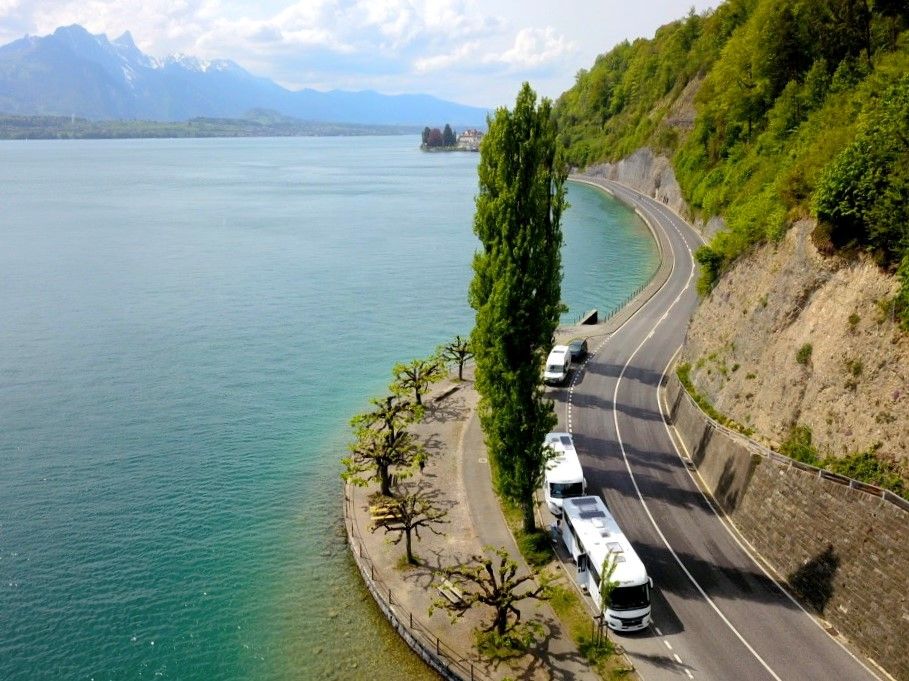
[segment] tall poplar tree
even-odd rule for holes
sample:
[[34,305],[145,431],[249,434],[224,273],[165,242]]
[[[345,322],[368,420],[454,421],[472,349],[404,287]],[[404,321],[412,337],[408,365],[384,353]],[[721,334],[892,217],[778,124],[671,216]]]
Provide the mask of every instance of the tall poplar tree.
[[518,95],[513,112],[499,107],[482,142],[474,230],[483,245],[473,258],[474,277],[469,290],[469,302],[476,311],[476,323],[470,339],[476,362],[476,385],[481,398],[479,415],[493,466],[493,479],[500,494],[522,507],[524,531],[535,530],[533,495],[542,481],[546,459],[543,439],[556,423],[552,402],[544,398],[540,372],[561,312],[561,215],[566,206],[564,184],[568,173],[556,149],[556,131],[548,98],[537,102],[535,93],[526,82]]

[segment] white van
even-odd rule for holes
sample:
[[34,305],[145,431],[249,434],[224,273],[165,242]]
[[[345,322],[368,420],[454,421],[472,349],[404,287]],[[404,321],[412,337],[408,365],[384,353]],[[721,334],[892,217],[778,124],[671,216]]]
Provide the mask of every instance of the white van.
[[567,345],[555,345],[547,357],[543,377],[544,383],[560,385],[564,383],[567,378],[571,363],[571,354]]
[[544,444],[555,452],[555,456],[547,462],[544,478],[544,499],[551,513],[557,517],[561,516],[563,500],[569,498],[582,496],[586,494],[586,482],[571,435],[563,432],[554,432],[547,435]]

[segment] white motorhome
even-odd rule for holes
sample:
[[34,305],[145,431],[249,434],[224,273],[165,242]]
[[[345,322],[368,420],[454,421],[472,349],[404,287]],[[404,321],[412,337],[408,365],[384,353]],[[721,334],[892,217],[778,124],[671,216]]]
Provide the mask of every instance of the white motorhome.
[[577,582],[592,597],[597,611],[601,610],[600,586],[604,561],[616,565],[610,580],[616,585],[611,593],[608,606],[603,614],[608,627],[617,631],[636,631],[646,628],[651,622],[651,592],[652,582],[643,564],[602,500],[597,495],[563,499],[563,517],[561,523],[561,537],[577,566]]
[[556,432],[547,434],[545,441],[545,445],[552,449],[555,454],[547,463],[544,478],[544,498],[549,509],[557,518],[562,512],[562,503],[565,498],[577,497],[585,495],[587,486],[572,438],[569,433]]
[[550,352],[546,361],[543,377],[544,383],[560,385],[567,379],[571,363],[571,353],[567,345],[556,345]]

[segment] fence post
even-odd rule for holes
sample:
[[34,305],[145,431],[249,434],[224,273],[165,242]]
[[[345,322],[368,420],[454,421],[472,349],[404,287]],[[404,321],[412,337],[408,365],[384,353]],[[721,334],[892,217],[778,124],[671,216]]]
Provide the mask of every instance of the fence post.
[[409,625],[410,629],[413,629],[413,619],[412,612],[409,612]]
[[440,638],[436,637],[436,654],[439,655],[440,655],[440,644],[439,639]]

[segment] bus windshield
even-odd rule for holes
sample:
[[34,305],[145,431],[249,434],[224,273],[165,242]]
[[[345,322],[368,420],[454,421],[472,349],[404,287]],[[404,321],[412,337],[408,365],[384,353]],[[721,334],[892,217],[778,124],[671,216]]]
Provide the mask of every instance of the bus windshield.
[[550,483],[550,496],[555,499],[568,498],[582,496],[584,493],[582,482],[575,482],[571,483]]
[[613,610],[631,610],[645,608],[650,604],[650,598],[648,585],[642,583],[642,585],[623,587],[616,587],[610,595],[610,601],[609,608]]

